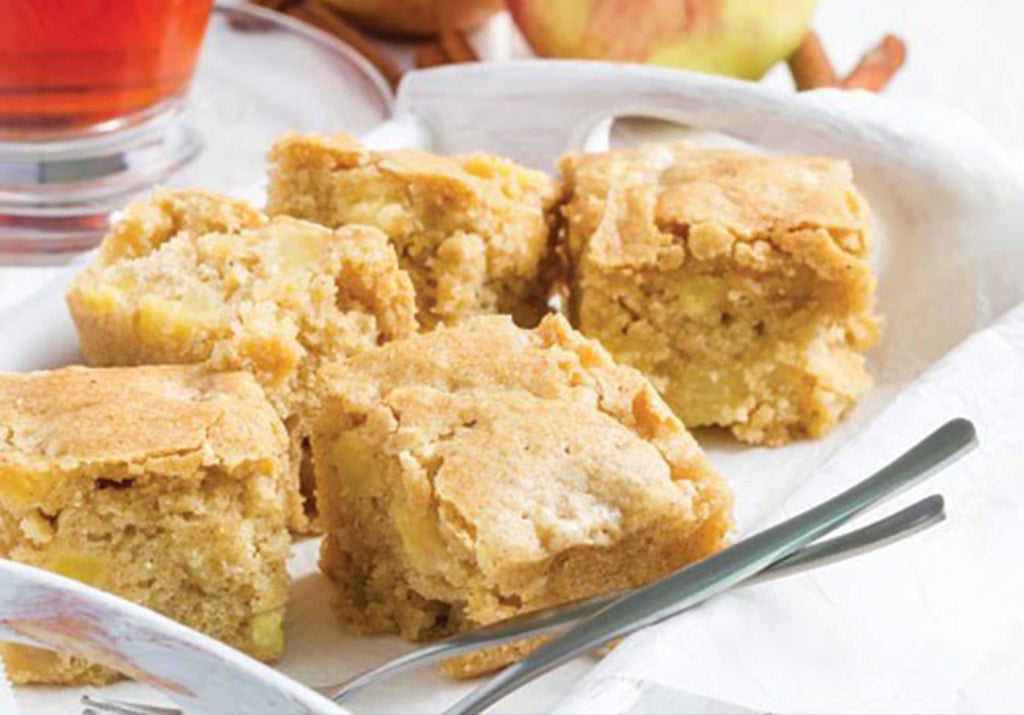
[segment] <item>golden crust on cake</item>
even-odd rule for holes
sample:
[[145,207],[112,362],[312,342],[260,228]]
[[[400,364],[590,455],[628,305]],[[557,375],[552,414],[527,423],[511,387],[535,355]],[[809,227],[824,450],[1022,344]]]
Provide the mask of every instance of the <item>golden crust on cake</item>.
[[[636,149],[563,157],[560,167],[571,198],[564,214],[571,227],[568,236],[572,252],[578,255],[599,227],[606,230],[588,258],[609,265],[643,267],[659,260],[659,249],[673,244],[683,231],[713,226],[724,231],[732,242],[766,241],[779,250],[799,252],[801,260],[828,274],[848,264],[842,254],[864,257],[869,249],[866,205],[853,186],[849,163],[825,157],[805,156],[774,158],[727,150],[700,150],[685,144],[649,145]],[[791,240],[793,233],[812,228],[826,229],[838,253],[826,254],[803,249]],[[611,234],[616,232],[605,216],[609,201],[618,203],[616,219],[622,223],[617,242]]]
[[[278,448],[287,440],[282,425],[251,377],[242,372],[210,372],[198,367],[154,366],[137,370],[125,369],[96,370],[79,367],[14,375],[0,375],[0,421],[5,431],[3,461],[8,464],[19,463],[27,468],[59,458],[62,463],[85,465],[99,472],[106,468],[126,468],[129,464],[144,470],[153,459],[170,475],[173,462],[215,465],[229,475],[244,475],[247,464],[278,457]],[[196,476],[191,466],[182,470],[182,477]],[[254,453],[253,444],[264,445]]]

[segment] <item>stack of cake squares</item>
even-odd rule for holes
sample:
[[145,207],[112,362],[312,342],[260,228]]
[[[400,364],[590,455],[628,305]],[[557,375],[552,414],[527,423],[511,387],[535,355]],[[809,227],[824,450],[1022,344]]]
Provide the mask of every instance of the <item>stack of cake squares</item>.
[[[289,542],[298,535],[321,533],[321,570],[334,587],[336,609],[343,625],[358,632],[395,632],[414,640],[436,638],[582,598],[650,583],[729,544],[732,495],[689,429],[723,427],[744,443],[773,446],[826,434],[871,384],[863,355],[878,338],[868,212],[845,161],[816,157],[776,158],[674,145],[563,157],[558,180],[491,155],[444,157],[416,151],[370,151],[349,138],[288,135],[272,147],[267,211],[199,190],[163,190],[128,208],[66,295],[89,366],[0,377],[0,424],[8,446],[0,455],[0,548],[4,556],[78,579],[150,607],[267,661],[283,652]],[[119,674],[96,663],[10,644],[3,651],[15,682],[107,682]],[[532,640],[461,658],[447,672],[464,677],[502,667],[537,646]]]

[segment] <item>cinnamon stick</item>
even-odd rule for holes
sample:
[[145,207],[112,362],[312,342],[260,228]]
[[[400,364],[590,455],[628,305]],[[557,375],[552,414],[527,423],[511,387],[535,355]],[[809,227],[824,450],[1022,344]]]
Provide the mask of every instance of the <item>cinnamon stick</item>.
[[362,55],[379,70],[392,87],[396,87],[402,75],[401,70],[381,54],[370,39],[327,6],[318,0],[306,0],[300,4],[288,8],[286,12],[290,15],[313,25],[341,39]]
[[904,63],[906,59],[906,47],[904,41],[897,36],[889,34],[885,36],[879,44],[863,56],[858,64],[842,82],[841,87],[849,89],[864,89],[877,92],[884,88]]
[[823,87],[836,87],[840,82],[819,38],[814,31],[809,31],[798,48],[787,60],[797,90],[800,91]]
[[299,0],[248,0],[252,3],[269,9],[280,11],[286,10],[288,6],[295,4]]
[[441,14],[439,23],[440,27],[438,38],[440,44],[449,61],[454,63],[475,62],[479,59],[469,43],[465,34],[457,29],[450,17],[450,8],[446,5],[442,5],[440,10]]
[[415,55],[415,63],[418,68],[426,68],[438,66],[446,64],[450,61],[439,42],[436,41],[422,44],[417,47]]

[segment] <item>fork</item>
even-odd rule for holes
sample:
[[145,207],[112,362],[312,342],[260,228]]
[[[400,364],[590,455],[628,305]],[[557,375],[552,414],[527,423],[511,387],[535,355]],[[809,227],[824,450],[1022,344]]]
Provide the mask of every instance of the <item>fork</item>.
[[[346,701],[367,686],[409,670],[469,652],[563,629],[598,612],[619,598],[641,589],[630,589],[585,600],[539,610],[492,625],[440,640],[357,675],[343,683],[312,688],[337,703]],[[944,499],[939,495],[932,495],[876,522],[844,535],[808,546],[776,562],[738,585],[751,585],[787,576],[865,553],[902,539],[944,520]]]
[[976,430],[970,421],[959,417],[946,423],[897,459],[868,478],[827,501],[643,588],[621,597],[507,669],[445,711],[445,715],[475,715],[523,685],[579,655],[678,614],[764,570],[769,565],[792,554],[872,507],[934,474],[977,445]]
[[[366,687],[409,670],[479,649],[563,629],[597,612],[617,599],[639,589],[632,589],[537,611],[493,625],[438,641],[389,661],[339,684],[312,688],[337,703],[347,700]],[[903,539],[939,523],[945,519],[944,500],[940,495],[931,495],[891,515],[844,535],[807,546],[780,560],[739,584],[745,586],[770,581],[857,556]],[[127,715],[180,715],[181,710],[114,699],[99,698],[86,695],[82,697],[83,715],[105,712]]]
[[[865,527],[825,541],[812,542],[885,499],[940,470],[977,444],[973,426],[968,420],[958,419],[948,422],[879,472],[833,499],[647,587],[548,609],[439,641],[391,661],[337,685],[313,688],[338,703],[368,686],[406,670],[466,652],[561,629],[579,620],[582,624],[567,635],[577,634],[566,648],[566,637],[557,638],[451,709],[450,713],[475,713],[522,684],[579,653],[684,610],[729,587],[773,579],[861,554],[918,532],[941,521],[945,514],[942,496],[933,495]],[[125,715],[168,715],[177,711],[138,704],[94,698],[82,698],[87,712],[110,712]],[[597,622],[601,627],[581,640],[579,631]],[[613,628],[606,627],[609,612],[622,618]],[[637,599],[647,603],[644,608],[636,608]],[[695,592],[693,582],[695,570],[698,583]]]

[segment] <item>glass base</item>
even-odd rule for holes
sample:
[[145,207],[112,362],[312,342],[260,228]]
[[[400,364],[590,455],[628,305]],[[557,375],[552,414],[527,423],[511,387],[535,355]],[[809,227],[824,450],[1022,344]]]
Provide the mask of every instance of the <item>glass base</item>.
[[392,98],[385,82],[361,56],[334,38],[284,15],[234,2],[218,2],[214,10],[189,96],[152,119],[95,135],[55,141],[0,141],[0,265],[60,264],[101,241],[117,211],[133,199],[143,196],[156,184],[174,187],[192,186],[257,199],[265,171],[265,154],[274,140],[286,131],[363,133],[388,117]]
[[11,254],[76,251],[93,245],[107,228],[109,212],[137,193],[164,180],[197,156],[204,142],[178,111],[173,111],[130,129],[92,138],[53,142],[0,142],[0,252]]

